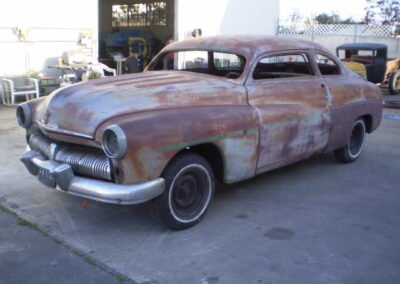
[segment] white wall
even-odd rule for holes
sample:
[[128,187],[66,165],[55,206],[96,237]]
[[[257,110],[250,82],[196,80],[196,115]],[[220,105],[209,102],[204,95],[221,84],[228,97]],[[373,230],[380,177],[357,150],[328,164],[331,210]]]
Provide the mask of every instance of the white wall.
[[[0,76],[16,74],[23,74],[29,71],[42,71],[48,64],[57,64],[57,57],[61,56],[62,52],[66,50],[80,48],[77,44],[80,33],[86,30],[91,30],[93,35],[94,42],[97,42],[98,30],[98,4],[97,0],[70,0],[66,1],[46,0],[16,0],[12,1],[6,0],[0,2]],[[20,42],[17,37],[11,30],[16,27],[20,27],[28,30],[27,42]],[[94,44],[94,57],[97,57],[97,44]]]
[[279,11],[279,0],[175,0],[175,39],[180,40],[187,38],[192,30],[200,28],[203,32],[203,36],[241,34],[254,34],[275,35],[278,21]]
[[[55,76],[54,72],[46,69],[46,65],[57,64],[57,58],[66,50],[79,48],[77,44],[79,33],[86,29],[93,30],[94,50],[94,57],[97,58],[98,14],[98,0],[70,0],[66,1],[56,0],[0,0],[0,76],[25,73],[29,71],[39,71],[44,70],[49,74]],[[204,36],[222,34],[263,34],[272,35],[276,34],[279,11],[279,0],[175,0],[175,38],[181,40],[185,38],[188,33],[194,29],[201,28]],[[15,27],[29,28],[27,42],[20,42],[11,30]]]

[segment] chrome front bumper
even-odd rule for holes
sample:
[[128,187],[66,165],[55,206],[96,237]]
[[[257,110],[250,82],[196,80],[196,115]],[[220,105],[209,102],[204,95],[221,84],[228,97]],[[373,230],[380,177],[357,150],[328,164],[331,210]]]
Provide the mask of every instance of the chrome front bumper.
[[75,176],[70,165],[65,163],[61,163],[51,160],[45,160],[37,151],[31,150],[24,153],[20,156],[20,160],[24,163],[29,172],[33,175],[37,176],[40,181],[47,186],[51,187],[72,195],[108,203],[129,205],[142,203],[150,200],[158,196],[164,191],[165,185],[164,179],[159,178],[146,182],[133,184],[129,185],[117,184],[110,182],[94,179]]

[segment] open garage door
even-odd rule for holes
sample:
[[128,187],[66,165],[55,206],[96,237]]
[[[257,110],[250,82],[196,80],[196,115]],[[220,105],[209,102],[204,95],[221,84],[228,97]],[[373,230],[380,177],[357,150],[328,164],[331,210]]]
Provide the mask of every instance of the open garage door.
[[117,67],[117,62],[125,61],[125,68],[119,71],[126,72],[138,72],[143,70],[155,54],[165,46],[166,42],[174,37],[174,18],[175,0],[128,0],[124,1],[118,0],[99,0],[99,60],[109,66],[115,68]]

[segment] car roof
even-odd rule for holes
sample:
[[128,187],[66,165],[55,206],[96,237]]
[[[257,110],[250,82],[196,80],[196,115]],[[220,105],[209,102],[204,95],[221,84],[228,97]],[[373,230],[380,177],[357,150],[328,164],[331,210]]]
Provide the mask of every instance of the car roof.
[[163,51],[164,52],[175,50],[212,50],[242,55],[248,58],[256,57],[267,52],[275,51],[299,49],[316,49],[331,53],[327,49],[320,45],[312,42],[291,38],[286,38],[275,36],[240,35],[222,36],[203,37],[181,41],[174,42],[165,47]]
[[362,42],[358,43],[353,43],[343,44],[337,47],[337,49],[342,49],[365,50],[366,50],[387,49],[387,45],[379,43],[375,43]]

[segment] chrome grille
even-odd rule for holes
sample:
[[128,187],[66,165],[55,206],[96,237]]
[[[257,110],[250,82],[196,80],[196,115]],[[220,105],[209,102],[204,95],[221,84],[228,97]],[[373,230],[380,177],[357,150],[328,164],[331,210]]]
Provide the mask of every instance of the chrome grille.
[[46,157],[46,158],[50,158],[51,156],[51,149],[50,144],[51,146],[51,141],[46,137],[42,135],[31,134],[29,138],[29,146],[34,150],[40,153]]
[[70,144],[54,142],[40,133],[34,133],[29,138],[29,146],[34,150],[38,152],[46,158],[49,159],[53,159],[58,162],[62,163],[66,163],[70,165],[74,173],[106,180],[112,180],[111,173],[111,166],[109,158],[98,150],[93,148]]
[[65,148],[61,148],[57,153],[55,159],[56,161],[69,164],[72,168],[74,172],[77,172],[81,174],[100,178],[109,180],[111,179],[110,172],[111,172],[109,160],[105,155],[100,155],[96,153],[92,153],[80,149],[78,150]]

